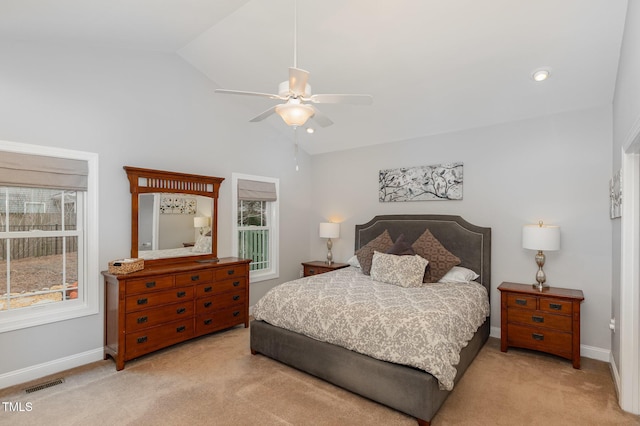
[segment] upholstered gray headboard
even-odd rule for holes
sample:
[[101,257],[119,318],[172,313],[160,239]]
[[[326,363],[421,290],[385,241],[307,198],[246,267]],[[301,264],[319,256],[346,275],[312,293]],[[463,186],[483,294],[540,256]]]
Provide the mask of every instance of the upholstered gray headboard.
[[461,259],[461,266],[471,269],[481,276],[476,280],[484,285],[490,293],[491,281],[491,228],[481,227],[471,224],[459,216],[443,215],[381,215],[364,224],[355,226],[355,249],[357,250],[381,234],[386,229],[394,241],[400,234],[404,234],[406,240],[412,243],[427,229],[438,239],[445,248]]

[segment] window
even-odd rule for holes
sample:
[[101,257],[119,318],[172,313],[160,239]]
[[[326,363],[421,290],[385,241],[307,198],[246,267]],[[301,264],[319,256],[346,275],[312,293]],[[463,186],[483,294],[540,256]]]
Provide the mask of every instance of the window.
[[279,180],[275,178],[245,175],[232,173],[232,181],[233,193],[232,197],[233,213],[233,253],[238,257],[251,259],[250,270],[251,282],[261,281],[278,277],[278,227],[279,223],[278,210],[278,194]]
[[0,141],[0,332],[28,327],[98,313],[98,289],[96,181],[97,159],[96,154]]

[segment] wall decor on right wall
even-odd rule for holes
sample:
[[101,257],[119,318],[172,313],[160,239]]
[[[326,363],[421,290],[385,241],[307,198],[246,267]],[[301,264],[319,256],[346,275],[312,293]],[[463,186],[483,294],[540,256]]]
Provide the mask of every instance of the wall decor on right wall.
[[609,187],[610,197],[610,219],[621,218],[622,192],[622,181],[621,170],[618,170],[613,176],[610,181]]
[[436,165],[380,170],[379,175],[379,202],[392,202],[438,200],[461,200],[463,185],[463,162],[457,162]]

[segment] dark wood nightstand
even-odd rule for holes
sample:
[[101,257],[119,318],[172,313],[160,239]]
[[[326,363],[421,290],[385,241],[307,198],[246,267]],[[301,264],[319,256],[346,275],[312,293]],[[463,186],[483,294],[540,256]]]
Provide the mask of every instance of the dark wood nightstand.
[[579,290],[551,287],[545,287],[541,292],[531,284],[520,284],[508,282],[503,282],[498,288],[501,292],[501,351],[506,352],[509,346],[536,350],[552,354],[572,360],[573,368],[580,369],[580,305],[584,298],[583,292]]
[[330,265],[323,261],[311,261],[309,262],[304,262],[302,263],[304,271],[304,277],[320,274],[343,268],[350,266],[345,263],[334,262]]

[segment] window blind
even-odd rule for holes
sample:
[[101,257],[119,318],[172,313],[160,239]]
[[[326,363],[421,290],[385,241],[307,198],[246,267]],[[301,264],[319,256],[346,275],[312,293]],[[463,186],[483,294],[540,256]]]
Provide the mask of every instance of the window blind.
[[87,191],[88,162],[84,160],[71,159],[11,152],[0,152],[0,185],[9,186],[32,187]]
[[252,180],[238,179],[237,183],[238,189],[238,200],[255,201],[276,201],[277,199],[276,188],[275,183],[271,182],[256,181]]

